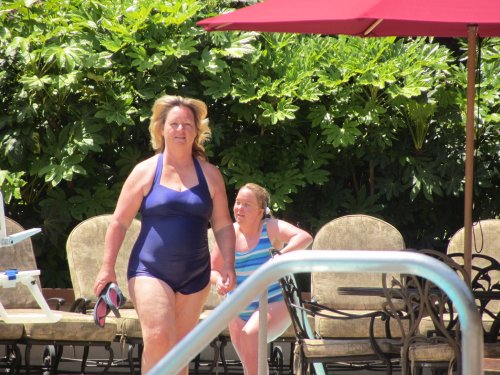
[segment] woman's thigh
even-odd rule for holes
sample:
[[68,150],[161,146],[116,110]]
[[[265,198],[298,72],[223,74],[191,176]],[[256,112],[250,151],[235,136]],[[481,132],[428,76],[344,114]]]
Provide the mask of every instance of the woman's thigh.
[[191,294],[176,293],[175,296],[176,301],[175,304],[175,315],[178,339],[183,337],[198,323],[200,315],[202,311],[208,296],[210,288],[210,282],[205,288],[198,292]]
[[282,335],[291,324],[291,319],[285,301],[279,301],[270,304],[268,308],[268,328],[267,341],[271,342],[275,340]]
[[[281,336],[291,324],[291,320],[286,305],[284,301],[279,301],[268,304],[267,321],[267,341],[270,342]],[[246,323],[242,329],[249,335],[258,335],[259,327],[259,316],[260,312],[258,309]]]
[[167,284],[160,280],[152,277],[141,276],[130,279],[129,284],[129,290],[135,308],[138,314],[144,336],[150,333],[162,334],[175,339],[176,335],[175,329],[173,326],[175,322],[175,293]]

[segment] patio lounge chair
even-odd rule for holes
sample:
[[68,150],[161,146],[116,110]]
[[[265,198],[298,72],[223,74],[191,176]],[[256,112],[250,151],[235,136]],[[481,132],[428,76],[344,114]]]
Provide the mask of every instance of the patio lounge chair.
[[[80,305],[84,313],[91,317],[96,300],[93,290],[93,286],[101,265],[103,256],[105,235],[112,216],[107,214],[90,218],[79,223],[71,232],[67,239],[66,248],[71,280],[75,296],[75,304]],[[134,243],[139,233],[141,224],[139,220],[134,219],[129,227],[116,261],[116,268],[117,282],[126,299],[125,303],[120,310],[121,318],[115,318],[112,313],[107,316],[105,326],[112,323],[117,325],[116,336],[112,339],[127,345],[127,365],[131,374],[135,374],[140,365],[140,360],[142,349],[142,334],[139,320],[128,291],[128,281],[126,275],[128,260]],[[125,365],[118,360],[115,365]],[[137,349],[137,358],[134,358],[135,349]]]
[[[66,244],[67,255],[72,283],[75,295],[75,304],[80,305],[87,314],[91,314],[96,300],[93,291],[93,285],[102,261],[105,235],[112,216],[106,214],[93,217],[81,222],[71,231]],[[131,374],[139,373],[142,349],[142,335],[140,323],[129,293],[126,273],[129,257],[136,239],[139,234],[141,224],[139,220],[134,219],[127,232],[116,262],[116,271],[117,281],[120,288],[127,300],[124,306],[120,310],[121,317],[117,318],[110,314],[105,321],[107,326],[109,321],[117,323],[117,334],[115,340],[128,346],[126,363]],[[219,338],[210,343],[214,351],[214,357],[208,361],[208,365],[202,361],[200,356],[196,357],[194,363],[194,373],[207,369],[208,373],[213,372],[220,358],[225,367],[224,346],[227,341],[221,339],[229,336],[228,331],[224,331]],[[200,318],[204,319],[219,303],[219,297],[216,292],[212,290]],[[214,239],[210,229],[208,233],[210,247],[212,247]],[[124,365],[123,361],[116,361],[114,365]],[[137,348],[137,357],[133,356]]]
[[[28,289],[21,284],[13,288],[0,288],[0,299],[9,316],[24,317],[24,322],[20,322],[22,329],[22,337],[19,342],[26,346],[24,362],[26,374],[30,374],[34,369],[31,363],[31,350],[33,346],[40,345],[45,347],[42,369],[48,374],[57,373],[64,349],[67,345],[76,345],[84,347],[84,354],[81,367],[81,373],[85,372],[86,361],[89,347],[96,345],[102,346],[108,349],[109,357],[105,364],[110,364],[113,355],[110,344],[116,333],[116,324],[111,324],[104,330],[96,330],[92,317],[75,312],[61,311],[53,311],[52,315],[57,316],[56,320],[51,319],[44,321],[39,318],[40,314],[39,304]],[[0,248],[0,263],[5,269],[32,270],[37,268],[31,240],[28,238],[11,246]],[[12,234],[25,231],[20,225],[11,219],[6,218],[6,234]],[[61,306],[62,301],[57,299],[56,309]],[[34,282],[39,286],[41,286],[37,275]],[[43,300],[46,304],[52,302]]]

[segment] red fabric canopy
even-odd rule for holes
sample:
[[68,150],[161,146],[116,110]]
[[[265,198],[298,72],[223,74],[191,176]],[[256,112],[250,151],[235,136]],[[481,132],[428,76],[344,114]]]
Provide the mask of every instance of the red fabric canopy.
[[[340,34],[364,36],[425,36],[448,37],[467,37],[467,25],[475,24],[479,26],[478,35],[482,37],[493,36],[500,36],[500,0],[306,0],[268,0],[225,14],[204,20],[197,23],[208,31],[223,30],[246,30],[251,31],[326,34]],[[369,32],[371,26],[375,26],[371,32]]]

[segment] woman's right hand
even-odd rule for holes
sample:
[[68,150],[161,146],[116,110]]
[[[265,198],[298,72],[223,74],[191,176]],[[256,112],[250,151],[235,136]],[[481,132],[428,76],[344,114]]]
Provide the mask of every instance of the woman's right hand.
[[95,296],[98,297],[102,291],[106,286],[108,284],[112,282],[117,283],[116,276],[114,269],[109,269],[101,268],[96,278],[93,289]]

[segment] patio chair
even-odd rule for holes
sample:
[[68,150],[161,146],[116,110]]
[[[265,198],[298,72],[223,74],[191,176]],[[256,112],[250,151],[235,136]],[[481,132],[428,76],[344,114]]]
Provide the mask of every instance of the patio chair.
[[[1,368],[8,369],[9,373],[18,374],[22,361],[21,352],[18,344],[22,342],[24,327],[22,322],[16,323],[7,322],[0,317],[0,343],[4,348],[4,355],[0,360]],[[0,288],[0,303],[5,306],[9,307],[9,299],[14,299],[31,303],[33,309],[37,308],[39,304],[33,303],[31,295],[25,286],[20,284],[17,284],[8,289]],[[16,244],[16,249],[12,246],[4,246],[0,247],[0,266],[2,271],[6,271],[7,264],[2,260],[5,258],[15,258],[17,252],[18,259],[24,256],[26,253],[27,240]],[[2,217],[2,225],[2,238],[8,234],[21,232],[22,228],[12,220]],[[36,264],[34,264],[33,259],[28,259],[24,261],[22,260],[14,266],[18,269],[31,270],[36,268]]]
[[[93,286],[101,265],[103,256],[105,235],[111,219],[112,215],[105,214],[89,218],[81,222],[70,232],[66,244],[67,257],[72,284],[75,296],[75,302],[88,316],[92,317],[93,309],[97,299],[93,291]],[[130,297],[126,273],[128,261],[133,245],[139,233],[141,224],[139,220],[134,219],[127,232],[116,261],[116,274],[118,284],[126,299],[125,303],[120,309],[121,318],[115,318],[112,313],[107,317],[105,326],[112,322],[117,325],[116,335],[113,340],[118,341],[127,346],[127,358],[125,362],[120,359],[115,361],[114,366],[123,365],[128,367],[131,374],[135,374],[140,364],[142,349],[142,333],[139,320]],[[137,359],[133,356],[137,350]]]
[[[81,222],[71,231],[66,244],[67,256],[72,283],[75,295],[75,304],[79,305],[88,314],[92,314],[92,310],[96,300],[93,291],[93,285],[102,261],[105,235],[111,219],[112,215],[106,214],[93,217]],[[121,317],[117,318],[110,314],[106,320],[106,325],[111,321],[115,321],[118,326],[116,340],[127,345],[127,361],[119,360],[115,361],[115,366],[126,364],[131,374],[137,373],[140,368],[142,348],[142,332],[137,313],[133,306],[128,289],[128,282],[126,273],[129,257],[136,239],[139,234],[141,224],[138,219],[134,219],[127,232],[118,256],[115,267],[118,284],[127,300],[124,306],[120,310]],[[207,362],[201,360],[201,356],[197,356],[194,361],[194,373],[205,372],[207,367],[210,374],[220,359],[225,364],[223,341],[219,338],[210,343],[214,351],[214,357]],[[212,289],[200,319],[204,319],[219,304],[219,295]],[[213,246],[214,239],[210,229],[208,233],[209,241],[209,246]],[[229,336],[229,332],[223,332],[220,337]],[[137,349],[137,356],[133,355]]]
[[[455,370],[461,373],[461,354],[460,327],[457,313],[453,307],[453,303],[446,293],[429,280],[412,275],[401,275],[399,279],[393,278],[389,283],[384,278],[384,290],[389,306],[395,303],[404,303],[405,307],[398,310],[402,313],[391,315],[398,321],[408,327],[401,331],[403,337],[401,352],[401,363],[402,375],[413,375],[422,374],[424,368],[430,369],[432,374],[450,373]],[[439,259],[454,270],[465,282],[469,280],[464,268],[451,258],[440,252],[434,250],[424,249],[417,252]]]
[[[311,277],[311,302],[315,312],[315,332],[318,337],[335,341],[336,351],[335,355],[329,355],[329,361],[337,366],[357,369],[386,367],[387,373],[391,373],[393,365],[399,358],[398,340],[401,336],[401,330],[394,319],[390,319],[385,307],[386,301],[383,296],[359,296],[340,294],[338,288],[355,286],[364,287],[382,287],[382,274],[321,272],[312,272]],[[328,250],[401,250],[405,248],[403,237],[397,229],[385,221],[366,215],[358,214],[340,217],[329,222],[322,227],[315,236],[312,246],[313,251]],[[397,309],[399,304],[395,303],[393,307]]]
[[[500,299],[490,299],[492,292],[500,292],[500,219],[487,219],[474,223],[472,235],[472,263],[471,286],[473,292],[476,296],[479,313],[481,314],[484,332],[485,348],[485,358],[500,358]],[[460,228],[450,239],[447,249],[447,254],[461,264],[463,264],[464,236],[464,229]]]
[[[40,310],[39,303],[29,290],[22,286],[14,288],[0,288],[0,299],[9,317],[23,317],[24,321],[20,323],[22,328],[22,338],[19,342],[26,346],[24,360],[26,374],[30,374],[32,370],[41,371],[31,364],[31,351],[33,346],[45,346],[41,368],[46,374],[57,373],[63,353],[65,347],[71,345],[83,346],[84,350],[80,372],[84,373],[86,364],[89,346],[100,346],[105,348],[110,356],[104,361],[103,366],[110,365],[113,355],[110,345],[116,333],[116,324],[111,324],[103,330],[96,330],[93,318],[76,312],[60,311],[53,311],[52,315],[58,315],[56,320],[43,321],[40,317]],[[16,269],[20,271],[37,269],[31,240],[28,238],[11,246],[0,248],[0,264],[7,269]],[[6,217],[6,234],[21,233],[24,229],[14,221]],[[59,308],[64,301],[60,299],[49,301],[43,300],[44,304],[55,302],[55,310]],[[39,288],[40,284],[37,275],[34,281]],[[1,327],[2,333],[5,327]]]

